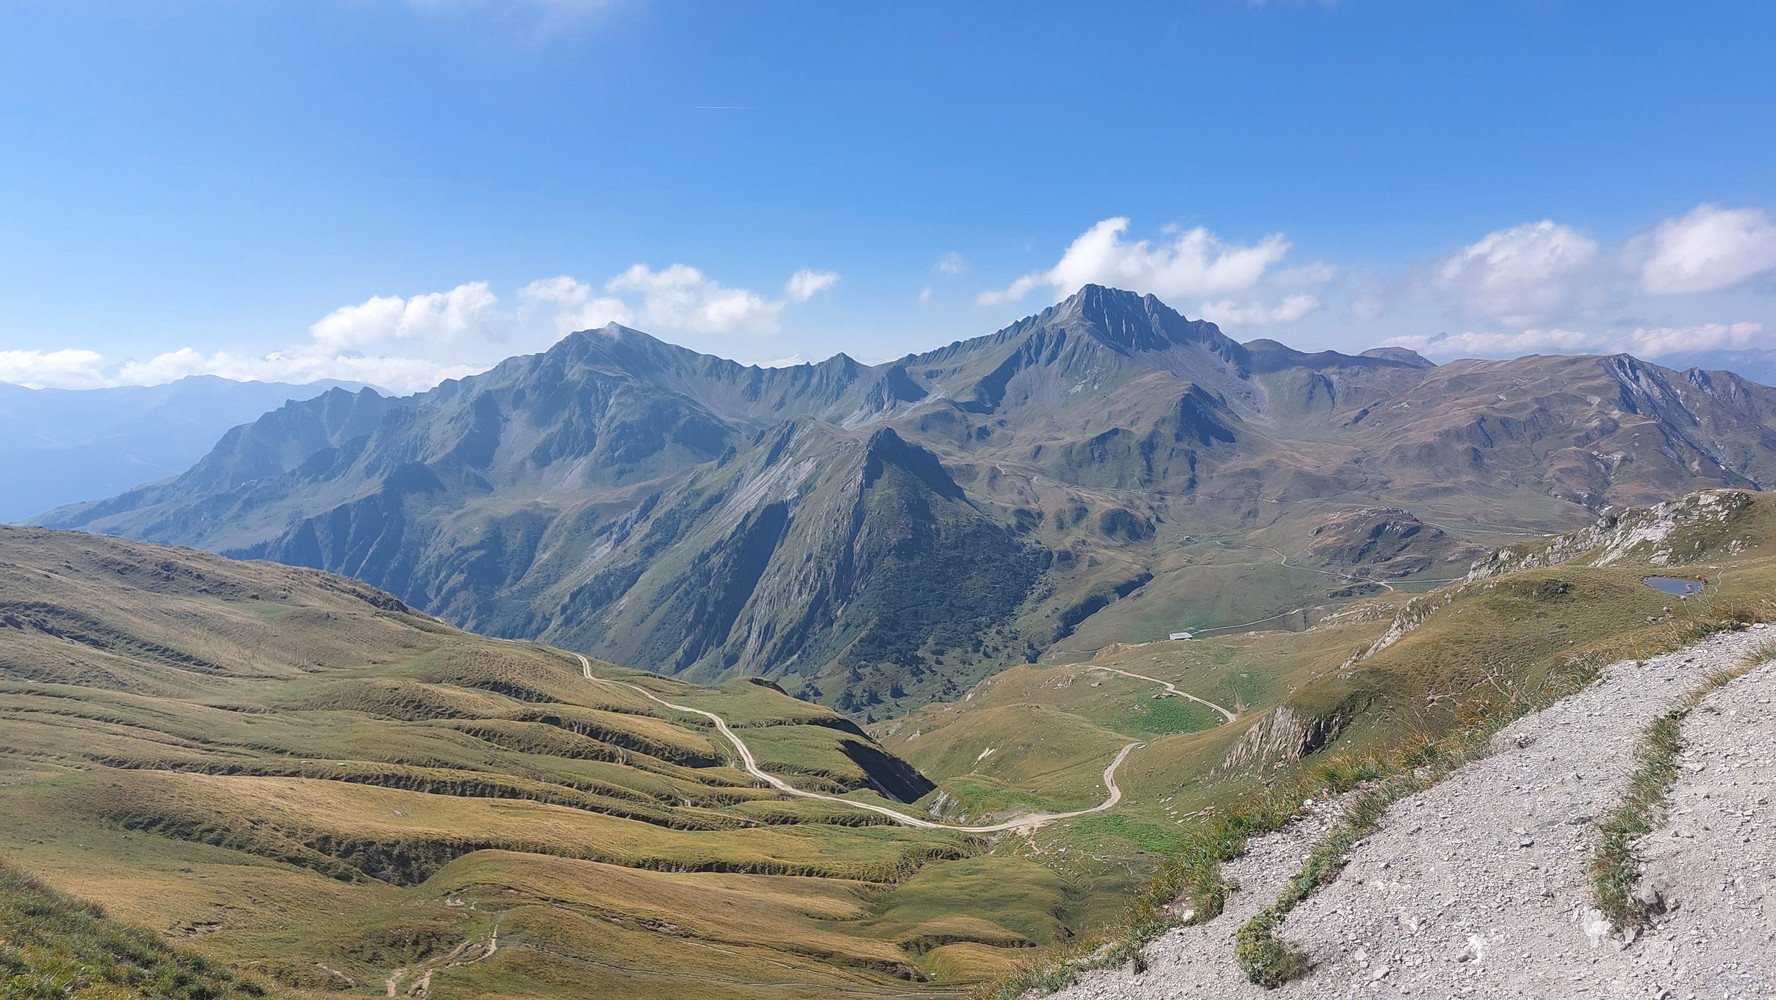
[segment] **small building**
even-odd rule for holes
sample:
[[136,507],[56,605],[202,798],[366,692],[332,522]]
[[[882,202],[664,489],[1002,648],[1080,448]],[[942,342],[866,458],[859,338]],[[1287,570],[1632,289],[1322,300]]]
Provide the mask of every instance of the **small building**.
[[1192,632],[1187,631],[1170,632],[1169,639],[1174,640],[1188,640],[1193,638]]

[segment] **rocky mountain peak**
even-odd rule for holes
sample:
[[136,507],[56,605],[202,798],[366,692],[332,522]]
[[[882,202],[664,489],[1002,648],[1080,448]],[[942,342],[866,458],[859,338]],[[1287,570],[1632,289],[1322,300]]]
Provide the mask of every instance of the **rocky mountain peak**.
[[1238,343],[1224,335],[1215,324],[1200,320],[1191,321],[1155,297],[1096,284],[1088,284],[1050,310],[1047,325],[1083,332],[1116,351],[1125,355],[1150,351],[1163,351],[1178,345],[1197,344],[1232,361],[1237,361],[1243,353]]
[[949,500],[960,500],[964,495],[936,455],[922,447],[909,443],[892,429],[884,427],[874,432],[866,442],[863,469],[863,483],[866,488],[874,484],[881,476],[885,466],[897,466],[915,478],[934,494]]

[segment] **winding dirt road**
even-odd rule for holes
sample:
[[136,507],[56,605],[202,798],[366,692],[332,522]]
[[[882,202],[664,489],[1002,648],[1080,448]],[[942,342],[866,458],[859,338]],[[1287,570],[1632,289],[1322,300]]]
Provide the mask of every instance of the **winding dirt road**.
[[1209,707],[1222,715],[1228,723],[1235,720],[1235,714],[1224,707],[1178,689],[1173,683],[1115,668],[1087,664],[1083,669],[1104,671],[1161,685],[1169,693]]
[[[917,828],[947,830],[970,833],[991,833],[1012,830],[1032,830],[1051,822],[1102,812],[1114,807],[1122,798],[1122,792],[1115,780],[1115,773],[1130,753],[1145,744],[1138,742],[1126,744],[1103,771],[1103,780],[1108,792],[1106,799],[1096,806],[1075,811],[1027,813],[997,824],[974,826],[947,824],[923,819],[882,806],[799,789],[760,768],[750,750],[721,717],[714,713],[667,701],[639,686],[622,682],[612,682],[623,684],[662,706],[675,710],[700,715],[710,720],[740,755],[743,771],[790,796],[833,802],[885,816],[901,824]],[[586,679],[594,680],[590,662],[585,656],[576,653]],[[1234,717],[1222,710],[1230,720]]]

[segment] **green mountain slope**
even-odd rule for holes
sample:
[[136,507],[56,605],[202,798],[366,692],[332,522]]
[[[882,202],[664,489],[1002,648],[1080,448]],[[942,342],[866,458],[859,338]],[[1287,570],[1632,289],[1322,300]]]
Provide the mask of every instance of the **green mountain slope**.
[[1111,643],[1153,640],[1181,628],[1228,628],[1256,621],[1303,628],[1343,602],[1401,585],[1420,588],[1461,576],[1480,551],[1516,537],[1578,527],[1607,509],[1651,502],[1703,486],[1755,487],[1776,479],[1776,391],[1723,373],[1669,371],[1626,356],[1428,363],[1407,352],[1304,354],[1267,340],[1242,345],[1152,299],[1093,286],[996,334],[870,367],[840,356],[817,365],[765,370],[695,354],[621,327],[570,335],[550,350],[402,401],[341,393],[286,408],[234,433],[190,473],[107,501],[54,512],[45,522],[323,569],[359,577],[451,622],[488,634],[550,641],[700,682],[754,674],[868,720],[953,696],[992,672],[1040,655],[1075,659]]
[[9,866],[0,863],[0,994],[10,998],[147,998],[153,1000],[220,1000],[224,998],[265,996],[265,987],[254,981],[241,981],[202,958],[176,949],[145,930],[108,918],[102,907],[82,903]]
[[[979,854],[980,844],[958,833],[904,829],[842,804],[787,799],[729,764],[734,750],[700,717],[663,709],[634,686],[720,713],[743,732],[763,767],[811,789],[883,804],[925,796],[932,785],[842,717],[751,680],[705,689],[596,662],[585,677],[577,658],[550,648],[464,634],[356,581],[319,572],[74,533],[0,528],[0,853],[132,921],[186,940],[205,954],[298,991],[412,986],[428,972],[451,979],[468,949],[498,947],[525,975],[577,982],[581,964],[597,966],[610,990],[681,978],[709,996],[828,995],[834,987],[880,994],[935,975],[919,949],[906,950],[868,925],[874,902],[929,866]],[[1054,918],[1029,925],[982,922],[993,949],[1059,933]],[[699,946],[742,956],[698,965]],[[964,976],[978,961],[942,966]]]
[[[472,996],[665,995],[717,998],[947,993],[1066,947],[1115,920],[1157,867],[1216,815],[1320,782],[1321,766],[1415,745],[1533,703],[1602,663],[1776,615],[1776,509],[1765,495],[1724,489],[1614,514],[1570,535],[1519,543],[1481,560],[1472,577],[1416,596],[1388,592],[1352,603],[1309,628],[1108,647],[1088,662],[1023,664],[992,674],[949,704],[924,706],[862,734],[844,718],[750,678],[708,687],[597,663],[549,647],[464,634],[356,581],[320,572],[76,533],[0,529],[0,857],[279,992]],[[972,825],[1103,803],[1106,766],[1133,743],[1114,775],[1122,799],[1108,810],[987,835],[900,826],[840,802],[788,798],[731,766],[733,750],[703,717],[663,707],[630,685],[723,717],[766,768],[806,789]],[[1650,573],[1703,580],[1702,593],[1680,601],[1641,582]],[[1400,540],[1403,519],[1385,512],[1357,522],[1393,525],[1380,536]]]

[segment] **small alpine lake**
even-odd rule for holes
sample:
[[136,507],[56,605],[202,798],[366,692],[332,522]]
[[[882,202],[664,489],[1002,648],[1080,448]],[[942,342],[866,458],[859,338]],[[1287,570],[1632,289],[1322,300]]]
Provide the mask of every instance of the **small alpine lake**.
[[1704,582],[1700,580],[1657,576],[1644,577],[1642,582],[1664,593],[1677,596],[1687,596],[1700,593],[1704,586]]

